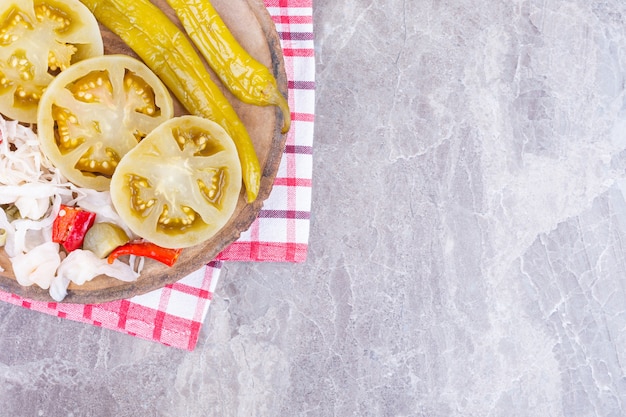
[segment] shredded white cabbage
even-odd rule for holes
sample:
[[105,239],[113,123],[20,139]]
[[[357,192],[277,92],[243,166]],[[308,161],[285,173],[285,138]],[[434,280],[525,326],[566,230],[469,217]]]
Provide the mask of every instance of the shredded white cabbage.
[[139,273],[131,269],[128,265],[116,259],[111,265],[106,259],[98,258],[93,252],[80,249],[76,249],[68,254],[68,255],[61,263],[56,272],[56,275],[53,280],[50,295],[57,301],[63,300],[67,294],[67,288],[70,282],[81,285],[97,276],[103,274],[127,282],[135,281],[138,277]]
[[12,258],[12,265],[17,282],[23,286],[29,286],[35,284],[44,289],[48,289],[54,277],[49,271],[56,271],[61,263],[61,257],[59,251],[59,244],[51,242],[47,242],[38,246],[27,252],[18,254]]
[[112,266],[89,251],[75,250],[62,260],[59,244],[51,242],[53,222],[59,211],[61,204],[75,205],[96,213],[96,221],[109,221],[119,225],[133,238],[132,233],[121,220],[112,206],[109,192],[100,192],[75,186],[65,179],[41,152],[36,134],[29,128],[12,121],[7,121],[0,116],[0,205],[13,206],[19,212],[19,216],[0,208],[0,229],[4,229],[6,234],[5,251],[11,261],[17,281],[26,286],[35,284],[50,291],[51,298],[61,302],[66,296],[69,283],[74,282],[79,285],[102,274],[125,281],[136,281],[144,262],[133,259],[127,264],[117,260]]

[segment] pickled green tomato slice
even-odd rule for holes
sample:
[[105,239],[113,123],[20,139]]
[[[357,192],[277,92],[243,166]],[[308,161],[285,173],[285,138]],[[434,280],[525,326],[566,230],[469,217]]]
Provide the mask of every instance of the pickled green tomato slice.
[[2,0],[0,4],[0,112],[6,117],[27,123],[36,123],[38,103],[45,89],[56,75],[78,61],[103,54],[103,42],[97,21],[91,12],[79,0]]
[[111,177],[122,157],[156,127],[173,116],[173,104],[171,95],[159,78],[141,61],[126,55],[105,55],[100,57],[90,58],[73,65],[56,77],[50,84],[41,98],[38,111],[38,133],[42,151],[66,178],[77,185],[98,190],[108,190]]
[[155,129],[141,142],[123,157],[114,174],[111,183],[111,197],[116,210],[122,219],[134,233],[160,246],[171,248],[185,248],[204,242],[216,234],[228,221],[235,210],[241,189],[242,177],[238,155],[233,140],[220,125],[208,119],[188,115],[170,119]]

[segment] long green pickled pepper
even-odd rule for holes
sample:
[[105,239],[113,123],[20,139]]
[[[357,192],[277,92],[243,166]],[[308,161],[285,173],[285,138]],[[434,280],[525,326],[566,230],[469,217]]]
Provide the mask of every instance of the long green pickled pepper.
[[182,31],[157,7],[147,0],[79,0],[90,9],[99,22],[121,38],[160,78],[190,113],[210,119],[221,125],[234,140],[239,156],[248,203],[254,201],[259,193],[261,174],[259,161],[250,137],[244,125],[231,105],[205,69],[202,60]]
[[267,67],[256,60],[239,44],[209,0],[167,0],[168,4],[174,9],[185,30],[207,62],[223,83],[239,100],[251,104],[264,106],[269,105],[275,105],[279,107],[283,116],[283,122],[282,133],[286,133],[290,127],[291,117],[288,102],[279,90],[276,79]]

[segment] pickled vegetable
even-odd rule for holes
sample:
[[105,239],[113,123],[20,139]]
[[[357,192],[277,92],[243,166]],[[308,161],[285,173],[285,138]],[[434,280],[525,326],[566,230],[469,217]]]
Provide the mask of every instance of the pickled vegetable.
[[113,173],[121,158],[156,127],[173,116],[173,101],[167,88],[147,66],[137,59],[123,55],[106,55],[85,60],[73,65],[61,74],[49,85],[40,102],[38,113],[38,132],[43,152],[68,179],[77,185],[102,191],[107,190]]
[[81,0],[94,14],[99,21],[124,41],[158,75],[191,114],[208,118],[222,126],[234,140],[239,156],[248,202],[255,201],[260,188],[261,172],[260,164],[251,139],[243,123],[231,105],[205,69],[202,60],[187,37],[162,11],[147,0]]
[[109,222],[98,222],[93,225],[86,234],[83,242],[82,249],[91,251],[99,258],[104,259],[116,248],[129,242],[129,237],[123,229],[117,225]]
[[143,241],[139,241],[135,242],[130,242],[113,250],[107,259],[108,263],[112,264],[119,256],[132,255],[143,257],[148,257],[171,267],[176,263],[183,249],[178,248],[166,248],[158,246],[151,242]]
[[28,123],[36,123],[37,107],[43,92],[56,75],[78,61],[103,54],[103,42],[96,19],[88,9],[77,0],[5,0],[0,3],[0,113],[9,118]]
[[187,115],[171,119],[154,130],[122,159],[111,181],[111,198],[117,212],[126,225],[137,235],[160,246],[171,248],[184,248],[198,244],[212,237],[226,224],[235,210],[241,189],[241,171],[235,146],[226,132],[216,123],[202,117]]
[[95,213],[76,207],[61,205],[59,212],[53,222],[52,229],[52,241],[61,244],[68,253],[79,248],[80,248],[87,232],[94,223],[96,215]]
[[242,101],[250,104],[263,106],[274,105],[279,107],[282,113],[283,121],[282,133],[286,133],[290,128],[291,117],[288,102],[279,90],[276,79],[267,67],[256,60],[239,44],[209,0],[167,0],[168,4],[174,9],[189,36],[213,70],[230,92]]

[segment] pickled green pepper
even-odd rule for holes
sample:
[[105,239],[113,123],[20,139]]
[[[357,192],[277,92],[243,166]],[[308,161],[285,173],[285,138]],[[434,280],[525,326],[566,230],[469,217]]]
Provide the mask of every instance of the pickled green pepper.
[[286,133],[290,127],[291,117],[288,102],[279,90],[276,79],[267,67],[256,60],[239,44],[209,0],[167,0],[168,4],[172,7],[192,41],[225,86],[240,100],[247,103],[257,105],[275,105],[279,107],[283,116],[283,122],[282,133]]
[[213,82],[205,68],[202,60],[184,33],[157,7],[147,0],[80,0],[94,14],[98,21],[122,39],[159,77],[191,114],[208,118],[220,124],[234,140],[239,156],[248,203],[255,200],[260,188],[261,170],[257,155],[250,137],[244,125],[231,105],[218,86]]

